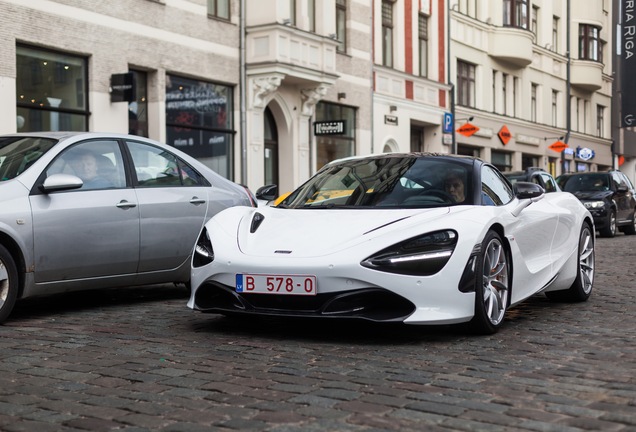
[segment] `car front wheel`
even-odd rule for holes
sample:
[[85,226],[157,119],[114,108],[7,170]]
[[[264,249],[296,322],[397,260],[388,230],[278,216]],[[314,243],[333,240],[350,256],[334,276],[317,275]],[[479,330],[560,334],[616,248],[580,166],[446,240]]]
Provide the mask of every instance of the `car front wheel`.
[[18,284],[18,278],[16,266],[13,258],[6,248],[0,245],[0,323],[5,321],[11,312],[15,304],[17,298]]
[[482,270],[477,274],[475,305],[475,313],[469,327],[475,332],[481,334],[494,334],[502,324],[509,303],[510,287],[510,268],[508,260],[508,253],[499,235],[493,231],[489,231],[482,242],[481,253],[477,268]]
[[622,231],[627,235],[635,235],[636,233],[636,209],[634,209],[634,211],[632,215],[632,219],[631,224],[628,225],[624,227]]
[[554,291],[549,291],[545,293],[549,299],[558,301],[579,302],[586,301],[591,294],[593,285],[595,269],[595,259],[594,238],[591,226],[587,222],[582,227],[579,239],[578,252],[578,272],[574,282],[570,288],[566,290]]

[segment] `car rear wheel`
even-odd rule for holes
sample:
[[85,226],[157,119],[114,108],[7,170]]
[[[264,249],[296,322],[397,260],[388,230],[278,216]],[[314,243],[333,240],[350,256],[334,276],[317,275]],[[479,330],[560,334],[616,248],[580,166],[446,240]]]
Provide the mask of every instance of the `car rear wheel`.
[[591,294],[593,285],[595,268],[595,261],[594,238],[591,226],[587,222],[582,227],[579,239],[578,254],[578,272],[575,281],[569,289],[557,291],[549,291],[545,293],[549,299],[558,301],[579,302],[586,301]]
[[481,252],[477,268],[482,270],[478,273],[476,284],[475,314],[470,323],[471,330],[480,334],[494,334],[502,324],[509,303],[510,285],[510,268],[508,260],[508,253],[499,235],[493,231],[489,231],[482,243]]
[[18,284],[18,278],[17,269],[13,258],[6,248],[0,245],[0,323],[4,322],[11,312],[15,304],[17,298]]
[[610,209],[605,227],[599,231],[602,237],[614,237],[616,233],[616,213],[614,209]]

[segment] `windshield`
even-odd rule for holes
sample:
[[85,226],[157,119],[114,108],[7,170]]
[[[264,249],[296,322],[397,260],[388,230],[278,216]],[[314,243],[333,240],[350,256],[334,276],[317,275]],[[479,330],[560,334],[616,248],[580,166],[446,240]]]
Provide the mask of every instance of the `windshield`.
[[25,171],[57,142],[56,140],[47,138],[27,137],[4,137],[0,139],[0,181],[5,181],[10,180],[20,175]]
[[469,181],[468,165],[454,162],[435,156],[379,156],[381,157],[347,160],[324,168],[280,203],[277,207],[292,208],[395,208],[436,207],[460,204],[471,204],[472,188]]
[[560,178],[559,185],[561,189],[567,192],[590,191],[606,191],[610,190],[607,174],[600,173],[598,174],[587,174],[573,175]]

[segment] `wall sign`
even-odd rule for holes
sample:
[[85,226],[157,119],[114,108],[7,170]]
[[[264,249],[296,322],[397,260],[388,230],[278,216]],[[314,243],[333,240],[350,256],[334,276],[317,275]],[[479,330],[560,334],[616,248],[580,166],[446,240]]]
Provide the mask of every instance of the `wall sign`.
[[384,116],[385,124],[398,126],[398,116],[386,115]]
[[341,135],[345,133],[346,121],[344,120],[338,120],[334,121],[328,121],[314,122],[314,135],[318,136],[323,135]]
[[595,156],[595,152],[591,149],[587,148],[577,147],[576,152],[576,157],[585,161],[593,159]]
[[136,100],[134,81],[134,75],[131,71],[127,73],[119,74],[112,74],[110,81],[110,90],[111,102],[131,102]]
[[506,125],[503,125],[499,132],[498,131],[498,136],[503,145],[507,145],[510,140],[512,136],[509,130]]

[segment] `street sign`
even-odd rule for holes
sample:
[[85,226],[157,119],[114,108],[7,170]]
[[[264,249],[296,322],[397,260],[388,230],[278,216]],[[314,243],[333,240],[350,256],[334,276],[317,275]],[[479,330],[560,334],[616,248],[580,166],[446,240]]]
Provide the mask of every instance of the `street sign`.
[[479,129],[478,127],[470,123],[466,123],[457,129],[457,132],[467,137],[469,137],[476,133]]
[[557,152],[561,152],[565,150],[565,149],[569,147],[566,143],[559,140],[557,141],[556,141],[547,147],[550,149]]
[[443,133],[446,134],[452,133],[454,124],[453,118],[453,114],[445,112],[443,116]]
[[503,144],[503,145],[507,145],[510,140],[512,136],[509,130],[505,124],[500,130],[498,133],[499,138]]

